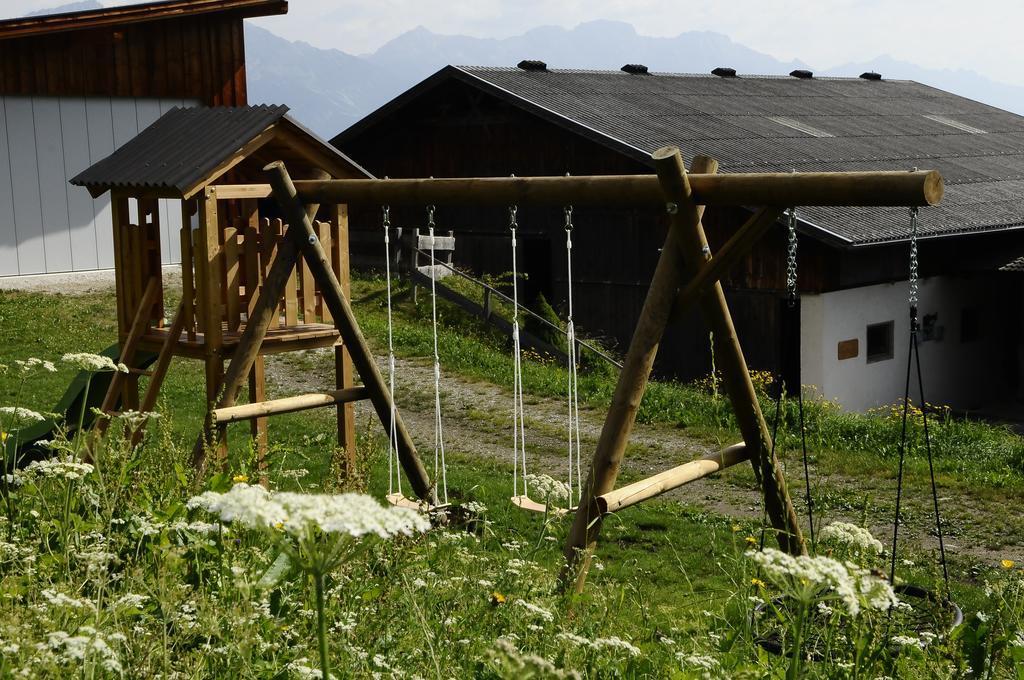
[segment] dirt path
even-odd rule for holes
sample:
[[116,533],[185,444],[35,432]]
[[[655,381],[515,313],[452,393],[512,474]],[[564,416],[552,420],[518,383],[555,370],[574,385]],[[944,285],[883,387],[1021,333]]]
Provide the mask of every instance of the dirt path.
[[[492,459],[511,466],[511,391],[502,387],[443,374],[442,405],[446,450],[469,458]],[[971,556],[991,564],[1006,556],[1024,562],[1024,513],[1019,505],[978,498],[958,498],[941,496],[947,550],[951,555]],[[839,477],[821,478],[811,465],[817,520],[863,522],[866,517],[874,534],[888,544],[892,529],[894,481],[890,478],[864,480]],[[696,458],[720,447],[696,439],[682,430],[662,425],[636,425],[621,476],[625,480],[637,479]],[[759,519],[761,503],[749,466],[743,465],[670,492],[663,496],[713,512],[739,518]],[[526,395],[528,464],[531,471],[549,474],[558,479],[566,479],[566,434],[567,404],[563,401]],[[399,359],[397,363],[396,399],[415,442],[432,442],[434,434],[433,367],[427,360]],[[327,353],[312,351],[303,356],[283,355],[267,362],[272,391],[287,394],[320,389],[331,382],[332,361]],[[904,494],[905,522],[901,531],[901,541],[937,551],[930,495],[916,492]],[[604,413],[581,405],[580,424],[585,469],[600,433]],[[804,515],[802,472],[796,452],[782,454],[799,514]],[[356,407],[360,427],[374,418],[366,401]],[[378,364],[385,370],[386,359],[378,357]],[[992,523],[992,517],[1002,517],[1003,523]]]

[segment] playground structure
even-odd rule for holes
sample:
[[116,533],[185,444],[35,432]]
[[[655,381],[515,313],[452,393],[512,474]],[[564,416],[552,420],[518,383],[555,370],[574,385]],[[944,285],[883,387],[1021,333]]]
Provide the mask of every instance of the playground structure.
[[[938,204],[943,194],[942,177],[934,171],[717,175],[715,160],[697,156],[688,175],[678,149],[668,146],[653,153],[657,176],[623,176],[445,179],[292,181],[283,163],[267,165],[272,193],[292,227],[273,267],[288,268],[301,257],[308,263],[358,371],[381,422],[394,428],[399,461],[418,497],[430,505],[438,503],[436,493],[359,330],[348,300],[332,271],[303,206],[329,202],[378,205],[429,205],[449,203],[504,206],[529,205],[663,205],[670,217],[670,228],[633,336],[586,480],[565,550],[564,586],[581,590],[604,516],[741,462],[749,460],[763,492],[766,513],[781,548],[795,554],[806,552],[800,526],[781,470],[769,444],[770,438],[719,280],[792,205],[924,206]],[[714,332],[718,361],[744,442],[616,490],[615,485],[632,428],[666,324],[674,311],[697,302]],[[259,344],[270,322],[255,323],[277,299],[279,282],[271,271],[228,371],[220,407],[230,407],[250,366],[243,362]],[[705,206],[761,206],[713,258],[700,223]]]
[[[240,342],[252,320],[254,307],[281,252],[289,250],[288,224],[259,203],[270,191],[244,182],[258,177],[261,167],[272,158],[286,158],[302,177],[364,177],[362,170],[285,116],[286,107],[253,107],[230,109],[174,109],[111,156],[71,180],[88,187],[94,197],[110,190],[113,234],[119,352],[117,359],[132,368],[128,374],[114,373],[100,405],[107,414],[119,408],[152,411],[172,358],[177,356],[204,361],[206,385],[205,404],[212,406],[223,388],[225,361],[234,364]],[[322,291],[304,262],[294,262],[287,271],[277,272],[283,284],[274,298],[272,318],[246,374],[249,404],[207,412],[202,442],[194,452],[194,465],[204,468],[208,449],[221,459],[226,453],[228,423],[249,421],[263,466],[268,416],[322,406],[338,407],[338,441],[351,464],[355,455],[353,402],[365,393],[353,386],[351,361],[334,325]],[[317,348],[335,348],[335,390],[267,401],[263,355]],[[180,211],[182,296],[172,320],[167,322],[161,266],[161,198]],[[325,251],[332,274],[348,290],[349,272],[347,207],[332,203],[310,211],[316,234]],[[139,367],[138,356],[156,355],[150,371]],[[204,148],[208,149],[183,161],[179,149]],[[144,376],[150,380],[140,396],[139,381]]]

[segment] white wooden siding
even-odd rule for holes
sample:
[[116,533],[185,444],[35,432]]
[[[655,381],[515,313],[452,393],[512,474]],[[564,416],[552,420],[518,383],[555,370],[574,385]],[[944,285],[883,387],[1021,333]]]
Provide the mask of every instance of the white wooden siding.
[[[110,202],[108,194],[93,200],[86,189],[70,185],[67,180],[114,151],[175,106],[190,106],[198,103],[190,100],[80,97],[0,96],[0,276],[109,268],[113,266]],[[162,259],[166,265],[180,262],[180,211],[177,201],[160,201]]]

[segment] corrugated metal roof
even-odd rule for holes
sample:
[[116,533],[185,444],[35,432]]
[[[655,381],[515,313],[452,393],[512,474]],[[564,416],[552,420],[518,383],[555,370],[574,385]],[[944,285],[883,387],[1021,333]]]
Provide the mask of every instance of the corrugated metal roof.
[[288,106],[259,105],[243,107],[197,107],[172,109],[109,156],[69,180],[73,184],[101,190],[113,188],[168,190],[182,194],[195,186],[267,128],[285,119],[323,147],[324,152],[359,170],[358,166],[336,149],[307,130],[287,116]]
[[[801,79],[785,76],[742,76],[728,79],[710,75],[659,73],[637,75],[616,71],[555,70],[527,71],[518,68],[446,67],[434,79],[458,78],[647,164],[651,152],[670,143],[681,148],[687,159],[702,153],[720,161],[720,172],[898,170],[914,168],[941,170],[947,184],[942,205],[921,211],[920,234],[933,236],[1000,230],[1024,225],[1024,117],[911,81],[822,78]],[[837,240],[853,246],[906,239],[910,222],[904,209],[806,208],[799,215]],[[394,109],[415,88],[333,140],[342,146],[347,135],[357,135],[374,117]],[[832,136],[814,136],[772,121],[780,117]],[[939,121],[955,121],[961,128]]]

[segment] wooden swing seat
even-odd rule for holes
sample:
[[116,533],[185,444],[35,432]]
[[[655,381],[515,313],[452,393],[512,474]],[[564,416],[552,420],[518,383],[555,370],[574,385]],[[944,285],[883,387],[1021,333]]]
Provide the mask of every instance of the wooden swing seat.
[[526,495],[519,495],[511,498],[512,503],[522,509],[541,514],[550,514],[556,516],[561,516],[576,511],[576,507],[570,508],[557,508],[549,509],[546,504],[540,503],[531,499]]
[[416,510],[422,512],[431,512],[449,507],[450,504],[445,503],[432,505],[425,501],[408,498],[403,493],[393,493],[384,496],[388,503],[394,506]]

